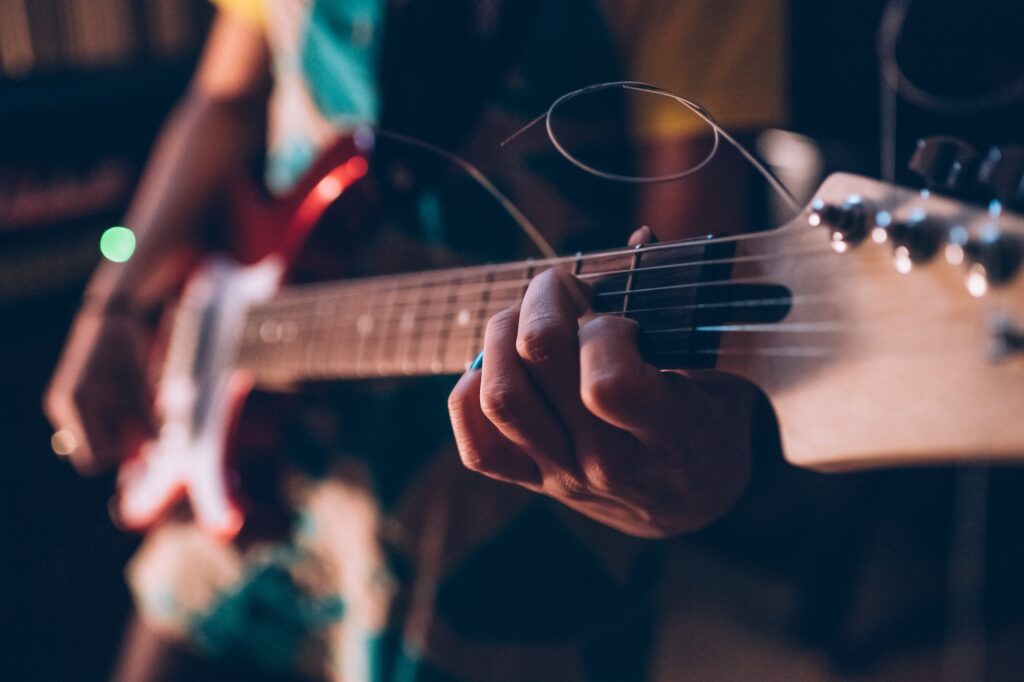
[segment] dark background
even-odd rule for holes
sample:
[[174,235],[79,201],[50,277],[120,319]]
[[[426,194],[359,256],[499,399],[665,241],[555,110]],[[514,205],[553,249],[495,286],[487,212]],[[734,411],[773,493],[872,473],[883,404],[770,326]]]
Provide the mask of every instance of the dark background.
[[[130,604],[121,571],[137,540],[114,529],[105,513],[112,478],[82,479],[49,451],[50,429],[40,414],[40,400],[87,275],[98,258],[98,235],[121,216],[131,182],[164,115],[186,82],[209,11],[203,3],[181,0],[181,10],[195,28],[175,54],[154,56],[143,46],[117,63],[85,66],[56,60],[22,75],[0,79],[0,198],[29,182],[48,187],[86,176],[109,159],[124,169],[126,187],[103,206],[22,225],[0,225],[0,378],[0,624],[0,680],[103,679],[109,670]],[[668,624],[658,643],[658,678],[756,676],[765,679],[935,679],[948,633],[947,583],[956,485],[971,480],[951,469],[909,470],[826,477],[767,461],[739,509],[715,528],[675,543],[664,588]],[[828,168],[878,174],[879,120],[875,33],[883,3],[795,0],[791,3],[790,76],[791,127],[820,141]],[[929,87],[948,94],[973,93],[1024,72],[1018,2],[921,2],[911,13],[900,49],[907,72]],[[1020,652],[1024,618],[1024,548],[1018,523],[1024,511],[1024,475],[1013,468],[989,473],[985,604],[990,679],[1016,679],[1024,670]],[[916,136],[952,131],[982,145],[1022,140],[1022,107],[966,120],[902,105],[899,111],[899,160],[904,163]]]

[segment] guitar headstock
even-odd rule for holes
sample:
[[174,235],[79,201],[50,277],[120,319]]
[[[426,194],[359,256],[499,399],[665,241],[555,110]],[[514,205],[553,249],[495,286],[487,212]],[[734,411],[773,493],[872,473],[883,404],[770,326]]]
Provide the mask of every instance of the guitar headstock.
[[847,174],[829,176],[804,212],[784,228],[738,242],[738,255],[750,257],[734,266],[733,276],[787,286],[792,295],[792,307],[785,319],[757,331],[739,329],[722,334],[719,368],[749,377],[767,393],[778,413],[786,457],[795,464],[829,470],[970,460],[1024,460],[1024,218],[995,204],[980,206]]

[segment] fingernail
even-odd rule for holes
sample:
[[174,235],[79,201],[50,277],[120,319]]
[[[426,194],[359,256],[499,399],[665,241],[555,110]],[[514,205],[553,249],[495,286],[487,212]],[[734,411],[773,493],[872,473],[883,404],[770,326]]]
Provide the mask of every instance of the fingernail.
[[481,351],[475,358],[468,368],[468,371],[480,370],[483,365],[483,351]]

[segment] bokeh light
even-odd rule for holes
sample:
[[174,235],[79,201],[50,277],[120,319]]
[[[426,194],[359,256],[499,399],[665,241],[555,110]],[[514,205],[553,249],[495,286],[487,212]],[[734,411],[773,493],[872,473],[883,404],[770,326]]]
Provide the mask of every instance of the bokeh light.
[[113,226],[104,231],[100,239],[100,249],[102,256],[113,262],[121,263],[129,260],[135,251],[136,241],[134,233],[128,228],[121,226]]

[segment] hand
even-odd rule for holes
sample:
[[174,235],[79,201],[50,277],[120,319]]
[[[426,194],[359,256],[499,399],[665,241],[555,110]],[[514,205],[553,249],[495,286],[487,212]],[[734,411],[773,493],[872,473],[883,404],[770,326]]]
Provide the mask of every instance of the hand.
[[68,455],[75,468],[84,473],[98,472],[114,464],[155,433],[152,411],[152,392],[145,375],[144,367],[151,334],[141,320],[122,311],[106,314],[96,305],[87,305],[78,314],[53,377],[44,397],[44,411],[56,431],[65,430],[70,437],[72,448]]
[[552,268],[531,281],[522,304],[496,314],[486,326],[483,370],[472,370],[462,377],[449,397],[449,408],[461,460],[470,470],[547,495],[586,515],[626,533],[643,537],[665,537],[704,526],[728,510],[746,486],[750,467],[750,420],[755,393],[748,385],[707,374],[695,379],[683,373],[661,371],[643,361],[636,346],[637,323],[618,316],[589,317],[589,287],[567,273]]

